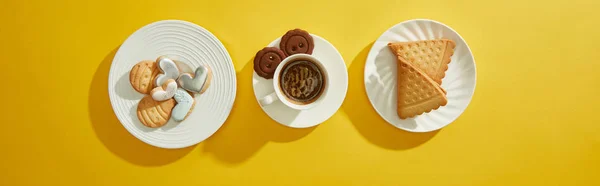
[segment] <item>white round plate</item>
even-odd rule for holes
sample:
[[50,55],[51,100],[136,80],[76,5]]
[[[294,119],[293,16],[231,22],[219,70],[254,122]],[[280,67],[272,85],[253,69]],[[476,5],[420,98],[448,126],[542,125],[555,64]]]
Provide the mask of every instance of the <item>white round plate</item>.
[[[419,19],[406,21],[393,26],[382,34],[373,45],[368,55],[365,66],[365,86],[368,97],[371,103],[380,116],[388,122],[398,128],[413,132],[426,132],[439,129],[449,124],[459,117],[469,104],[474,93],[476,82],[476,68],[474,59],[470,49],[467,44],[459,34],[449,27],[437,21]],[[438,39],[452,39],[456,44],[455,50],[445,76],[442,80],[441,87],[447,91],[448,104],[436,110],[412,118],[401,120],[397,114],[397,59],[386,45],[391,42],[399,42]]]
[[[122,124],[131,134],[147,144],[163,148],[184,148],[201,142],[217,131],[225,121],[230,113],[236,94],[236,77],[231,58],[222,43],[211,33],[198,25],[188,22],[176,20],[166,20],[152,23],[141,28],[131,35],[120,47],[113,60],[109,75],[108,86],[109,96],[114,112]],[[194,69],[201,65],[207,65],[212,69],[213,77],[210,86],[205,93],[195,95],[195,106],[191,114],[182,122],[169,121],[166,125],[159,128],[147,128],[138,119],[136,113],[138,103],[144,95],[135,91],[129,83],[129,73],[131,68],[141,60],[154,60],[160,55],[165,55],[181,62]]]
[[[277,122],[283,125],[294,128],[306,128],[318,125],[331,117],[341,106],[345,98],[348,86],[348,76],[345,63],[341,55],[333,45],[326,40],[316,35],[312,34],[315,46],[312,55],[322,61],[325,68],[330,75],[329,86],[329,91],[325,94],[322,102],[310,109],[301,111],[290,108],[279,101],[261,108],[267,115]],[[257,100],[274,92],[272,79],[266,79],[259,76],[254,71],[253,76],[253,89]],[[280,37],[268,45],[270,47],[275,47],[279,48]]]

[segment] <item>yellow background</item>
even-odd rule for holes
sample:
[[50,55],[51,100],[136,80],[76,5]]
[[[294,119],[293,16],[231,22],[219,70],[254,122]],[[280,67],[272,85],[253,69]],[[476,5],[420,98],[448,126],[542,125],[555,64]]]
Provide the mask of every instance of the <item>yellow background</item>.
[[[412,185],[600,185],[600,72],[600,10],[600,0],[550,1],[546,0],[466,1],[409,1],[403,0],[333,1],[319,0],[285,1],[129,1],[111,0],[94,2],[82,1],[34,1],[2,0],[0,13],[1,77],[3,81],[0,139],[0,185]],[[114,53],[129,35],[142,26],[162,19],[180,19],[193,22],[211,31],[223,42],[231,55],[238,77],[238,89],[235,105],[227,121],[217,133],[202,143],[185,149],[168,150],[151,147],[131,136],[120,124],[112,111],[107,94],[107,75]],[[401,131],[385,123],[372,108],[364,91],[363,74],[365,59],[372,42],[391,25],[414,18],[426,18],[441,21],[460,33],[472,49],[477,65],[477,87],[471,104],[459,119],[440,131],[418,134]],[[338,48],[349,70],[349,89],[345,102],[336,114],[320,126],[308,129],[290,129],[277,124],[261,111],[254,98],[251,84],[252,62],[255,52],[288,30],[298,26],[325,38]]]

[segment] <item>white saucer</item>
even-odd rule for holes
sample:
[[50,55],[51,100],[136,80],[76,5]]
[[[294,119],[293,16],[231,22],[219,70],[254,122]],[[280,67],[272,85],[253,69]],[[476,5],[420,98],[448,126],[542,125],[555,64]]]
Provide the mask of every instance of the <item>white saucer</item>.
[[[112,107],[121,124],[135,137],[148,144],[163,148],[182,148],[196,144],[208,138],[218,130],[229,116],[236,94],[236,76],[232,61],[227,51],[223,45],[212,33],[197,25],[189,22],[174,20],[167,20],[152,23],[141,28],[128,37],[119,49],[114,58],[109,72],[108,87],[109,95]],[[210,87],[202,94],[195,94],[196,104],[189,116],[182,123],[171,120],[165,125],[159,128],[149,128],[141,124],[136,114],[137,106],[140,100],[144,95],[135,91],[129,81],[129,73],[131,68],[141,60],[154,60],[160,55],[165,55],[175,60],[180,61],[185,64],[181,70],[191,72],[185,65],[195,69],[200,65],[206,65],[212,69],[213,75]]]
[[[312,55],[316,57],[323,62],[325,68],[330,75],[329,91],[326,96],[320,104],[310,109],[301,111],[290,108],[279,101],[261,108],[270,118],[283,125],[294,128],[306,128],[318,125],[331,117],[341,106],[345,98],[348,87],[348,75],[345,63],[341,55],[333,45],[326,40],[316,35],[312,34],[315,46]],[[267,95],[275,91],[274,90],[272,79],[265,79],[259,76],[254,71],[253,76],[253,88],[257,101]],[[278,47],[281,37],[267,45],[270,47]]]
[[[393,26],[382,34],[373,45],[368,55],[365,66],[364,78],[366,91],[370,102],[381,117],[394,126],[401,129],[413,132],[426,132],[439,129],[451,123],[461,115],[469,104],[474,93],[476,82],[476,68],[474,59],[470,49],[465,41],[456,31],[445,25],[436,21],[430,20],[419,19],[406,21]],[[447,91],[448,104],[436,110],[409,119],[401,120],[397,114],[397,60],[388,47],[387,44],[391,42],[412,41],[434,39],[442,39],[440,38],[450,39],[456,42],[455,50],[445,76],[442,80],[441,87]]]

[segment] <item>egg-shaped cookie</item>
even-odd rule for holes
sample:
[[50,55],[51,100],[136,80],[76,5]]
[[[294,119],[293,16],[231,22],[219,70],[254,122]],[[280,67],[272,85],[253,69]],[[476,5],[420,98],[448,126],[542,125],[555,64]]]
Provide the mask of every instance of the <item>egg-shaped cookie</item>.
[[149,94],[154,87],[154,80],[160,72],[160,71],[156,62],[151,60],[147,60],[137,63],[131,70],[129,76],[130,82],[133,88],[137,91],[143,94]]
[[138,105],[137,110],[137,116],[141,123],[148,127],[155,128],[160,127],[166,124],[169,120],[171,116],[171,113],[176,104],[175,100],[173,98],[162,101],[155,101],[150,95],[146,95],[145,97],[141,99]]

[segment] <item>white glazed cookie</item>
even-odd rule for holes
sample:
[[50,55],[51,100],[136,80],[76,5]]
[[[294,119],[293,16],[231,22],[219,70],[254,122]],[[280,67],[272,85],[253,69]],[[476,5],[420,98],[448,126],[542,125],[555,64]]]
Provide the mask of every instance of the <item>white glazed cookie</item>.
[[156,60],[158,65],[158,69],[162,72],[158,74],[154,82],[156,87],[163,85],[166,80],[171,79],[177,79],[179,76],[179,70],[175,62],[167,57],[161,56]]
[[194,75],[188,74],[189,73],[184,73],[179,76],[178,81],[179,85],[186,90],[187,90],[194,93],[204,93],[209,86],[210,86],[210,82],[212,79],[212,73],[211,69],[206,66],[202,65],[196,69]]
[[175,80],[173,79],[169,79],[165,82],[164,82],[162,86],[159,86],[153,89],[150,94],[154,100],[159,101],[163,101],[171,98],[174,96],[176,89],[177,91],[178,86]]
[[185,90],[181,88],[178,88],[175,93],[174,98],[177,103],[173,109],[172,113],[171,114],[171,119],[172,117],[174,121],[183,121],[191,110],[194,105],[194,98]]

